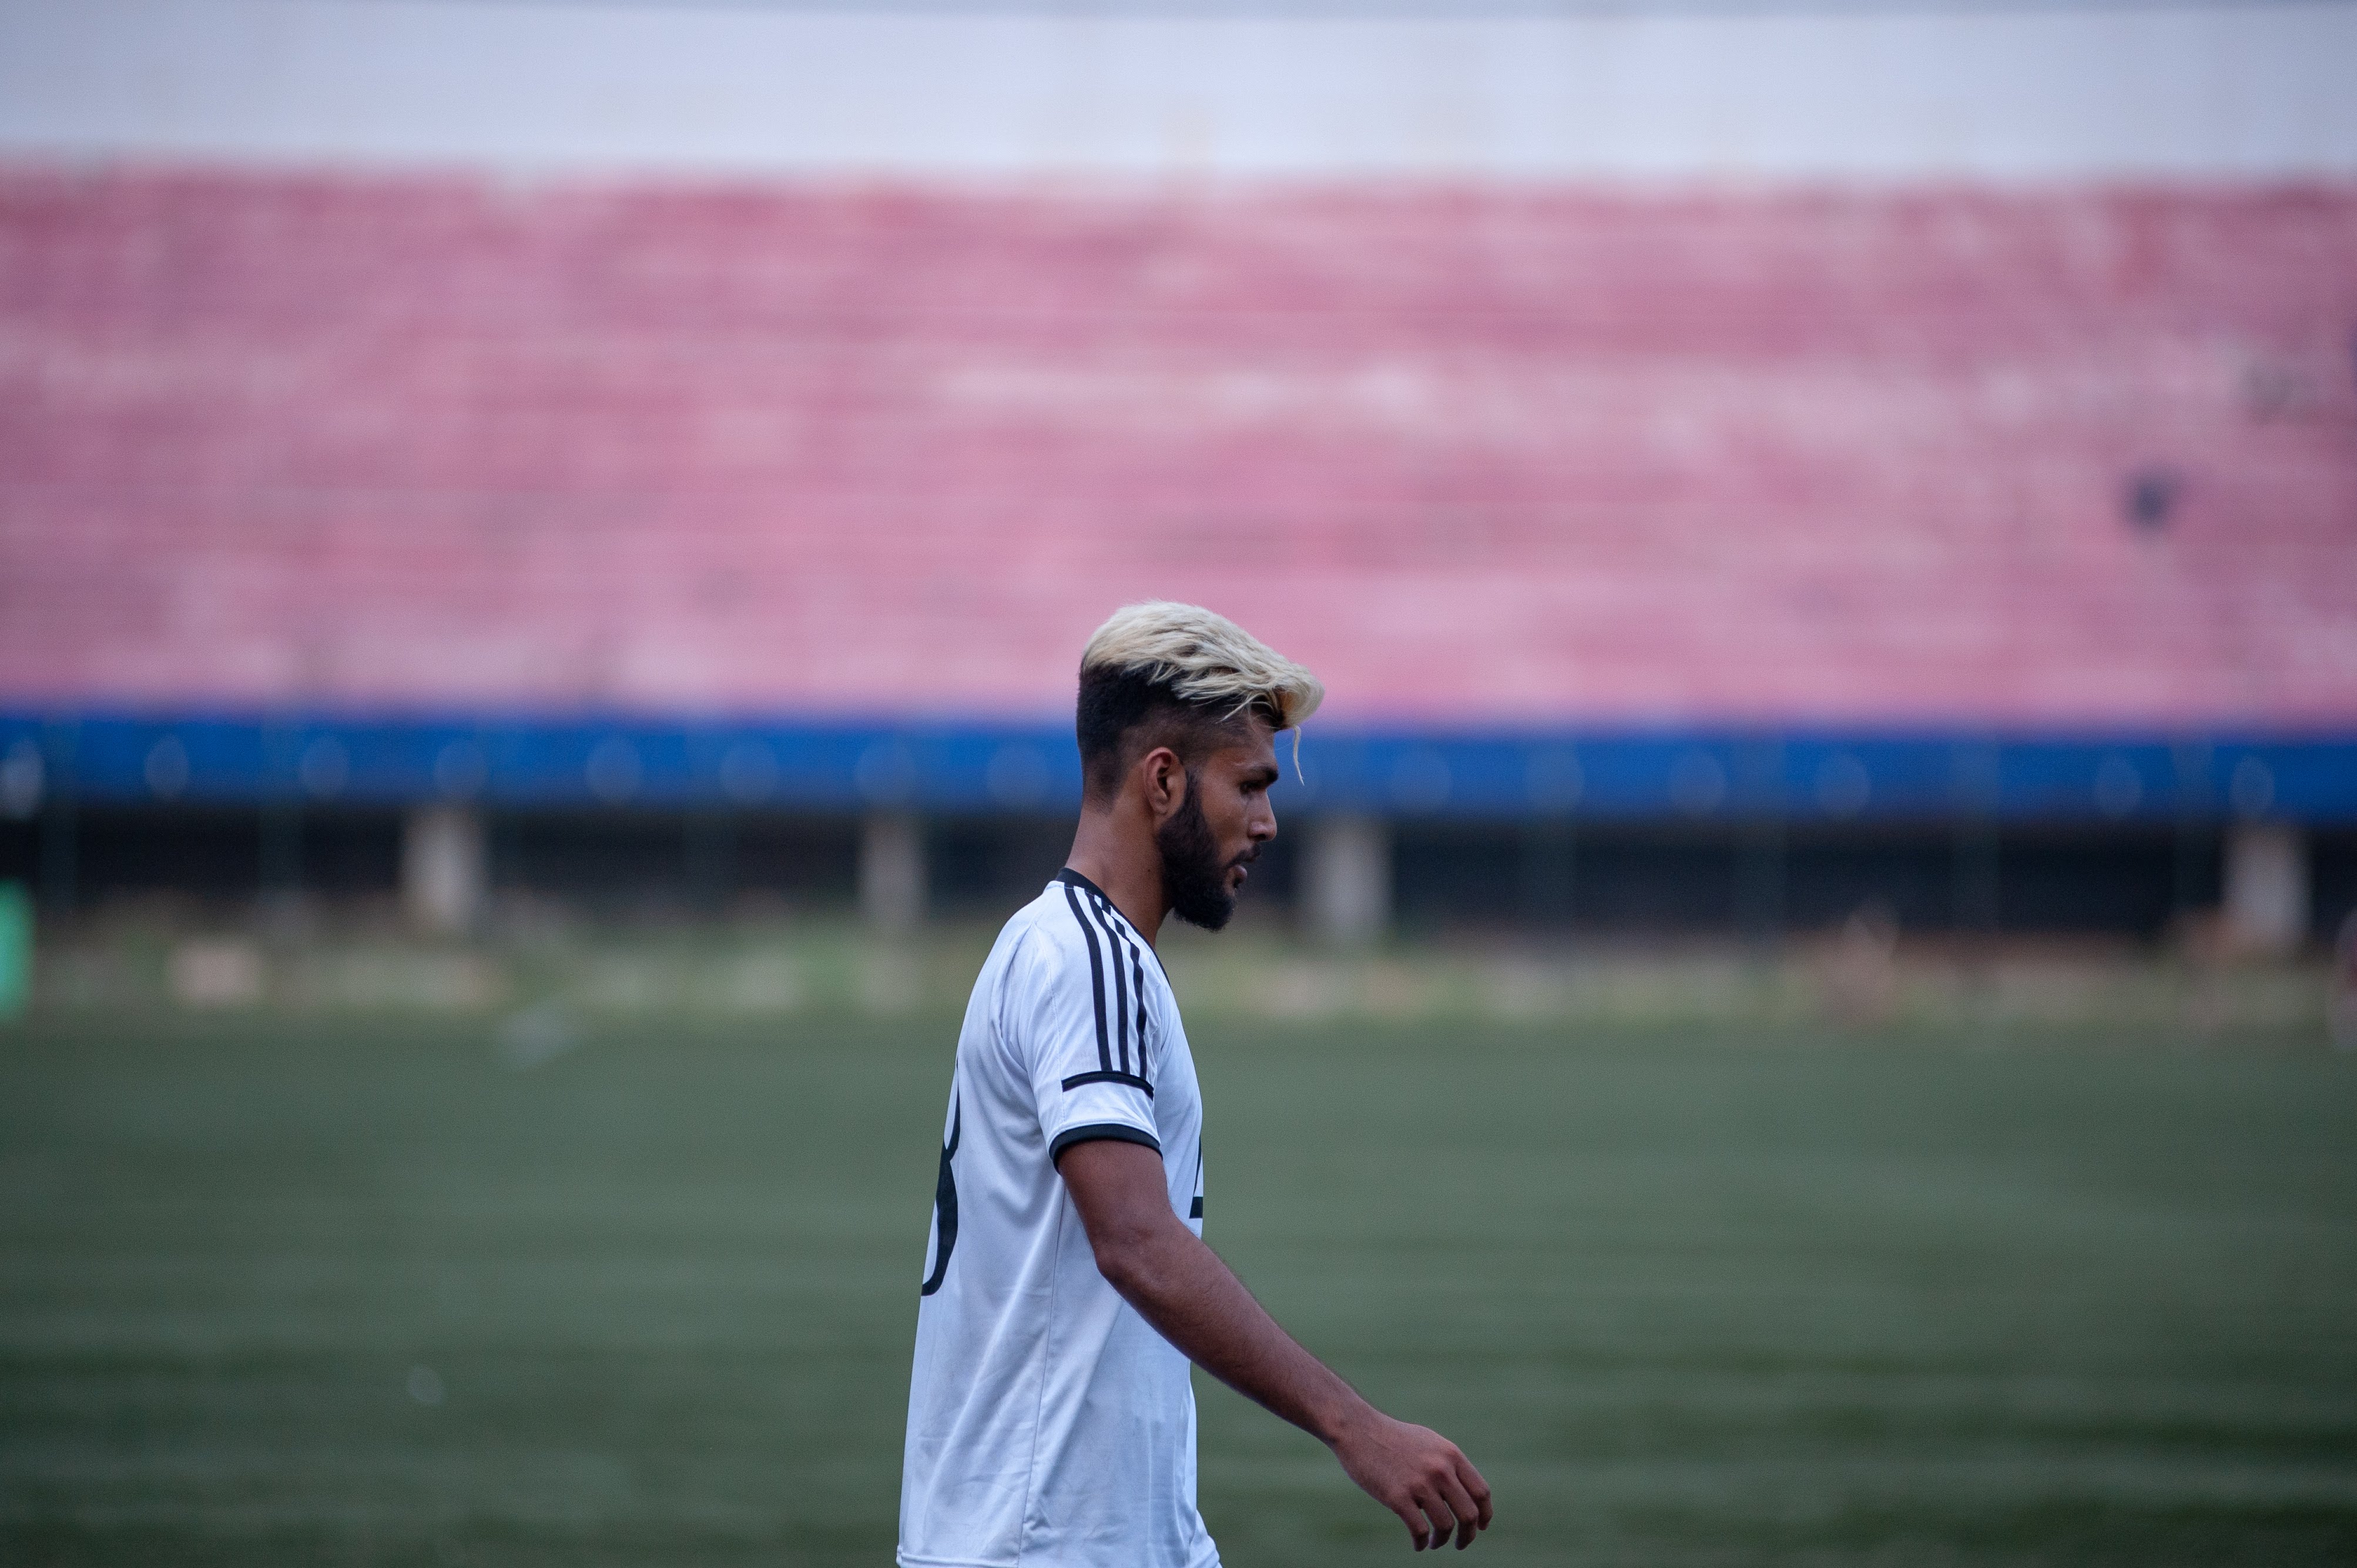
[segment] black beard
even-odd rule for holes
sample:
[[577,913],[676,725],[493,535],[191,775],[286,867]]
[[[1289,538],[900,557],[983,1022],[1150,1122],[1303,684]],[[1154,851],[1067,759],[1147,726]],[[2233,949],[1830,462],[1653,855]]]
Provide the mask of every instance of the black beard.
[[1249,851],[1234,862],[1221,862],[1216,843],[1200,807],[1196,779],[1190,773],[1187,796],[1178,811],[1155,832],[1160,856],[1163,893],[1171,913],[1188,923],[1213,932],[1222,929],[1234,914],[1236,897],[1227,886],[1227,873],[1234,865],[1254,859],[1257,851]]

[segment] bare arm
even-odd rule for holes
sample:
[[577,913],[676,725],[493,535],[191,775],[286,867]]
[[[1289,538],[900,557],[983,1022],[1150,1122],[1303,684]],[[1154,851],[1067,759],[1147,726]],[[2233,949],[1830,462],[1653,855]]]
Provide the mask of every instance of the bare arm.
[[1460,1551],[1491,1520],[1491,1491],[1479,1473],[1454,1444],[1430,1430],[1394,1420],[1376,1410],[1283,1331],[1221,1260],[1172,1212],[1161,1157],[1141,1144],[1106,1139],[1074,1144],[1058,1165],[1082,1219],[1100,1271],[1118,1293],[1181,1352],[1227,1385],[1328,1444],[1351,1479],[1404,1520],[1417,1550],[1439,1546],[1454,1533]]

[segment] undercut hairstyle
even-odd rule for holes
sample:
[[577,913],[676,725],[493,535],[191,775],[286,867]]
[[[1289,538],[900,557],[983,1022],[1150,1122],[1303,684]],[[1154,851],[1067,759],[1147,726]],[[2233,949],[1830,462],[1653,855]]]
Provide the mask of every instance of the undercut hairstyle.
[[1140,757],[1159,745],[1170,746],[1190,771],[1207,753],[1238,739],[1251,718],[1259,717],[1275,731],[1295,729],[1297,767],[1298,728],[1322,703],[1323,687],[1306,667],[1283,657],[1223,617],[1197,607],[1165,600],[1125,606],[1097,629],[1084,650],[1081,665],[1076,727],[1087,799],[1102,800],[1118,790],[1123,774]]

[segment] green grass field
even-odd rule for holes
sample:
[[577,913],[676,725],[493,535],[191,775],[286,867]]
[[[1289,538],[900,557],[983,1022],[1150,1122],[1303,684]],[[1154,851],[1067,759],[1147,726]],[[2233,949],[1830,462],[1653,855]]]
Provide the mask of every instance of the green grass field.
[[[1500,1522],[1466,1562],[1598,1564],[2282,1563],[2357,1562],[2357,1061],[2295,1042],[1917,1036],[1838,1039],[1405,1026],[1309,1031],[1223,1024],[1196,1040],[1210,1107],[1209,1234],[1283,1320],[1384,1406],[1456,1435],[1494,1483]],[[496,1050],[492,1025],[54,1014],[0,1036],[0,1560],[9,1563],[887,1563],[890,1555],[906,1370],[952,1029],[945,1024],[605,1025],[528,1069]],[[1316,1444],[1211,1385],[1202,1388],[1204,1508],[1232,1566],[1404,1561],[1405,1533],[1347,1485]]]

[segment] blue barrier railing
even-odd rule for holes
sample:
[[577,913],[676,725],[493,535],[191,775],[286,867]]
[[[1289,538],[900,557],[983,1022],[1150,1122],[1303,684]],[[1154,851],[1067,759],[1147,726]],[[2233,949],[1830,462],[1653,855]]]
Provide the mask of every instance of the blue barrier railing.
[[[0,810],[21,817],[59,793],[94,803],[332,803],[395,806],[442,799],[519,808],[589,806],[840,811],[888,807],[951,813],[1068,811],[1080,798],[1079,758],[1067,724],[683,719],[624,714],[388,714],[18,711],[0,713]],[[2357,823],[2357,734],[2143,734],[1597,727],[1479,731],[1361,729],[1313,724],[1278,797],[1281,807],[1444,818],[1930,820],[1963,815],[2092,822],[2266,817],[2316,824]]]

